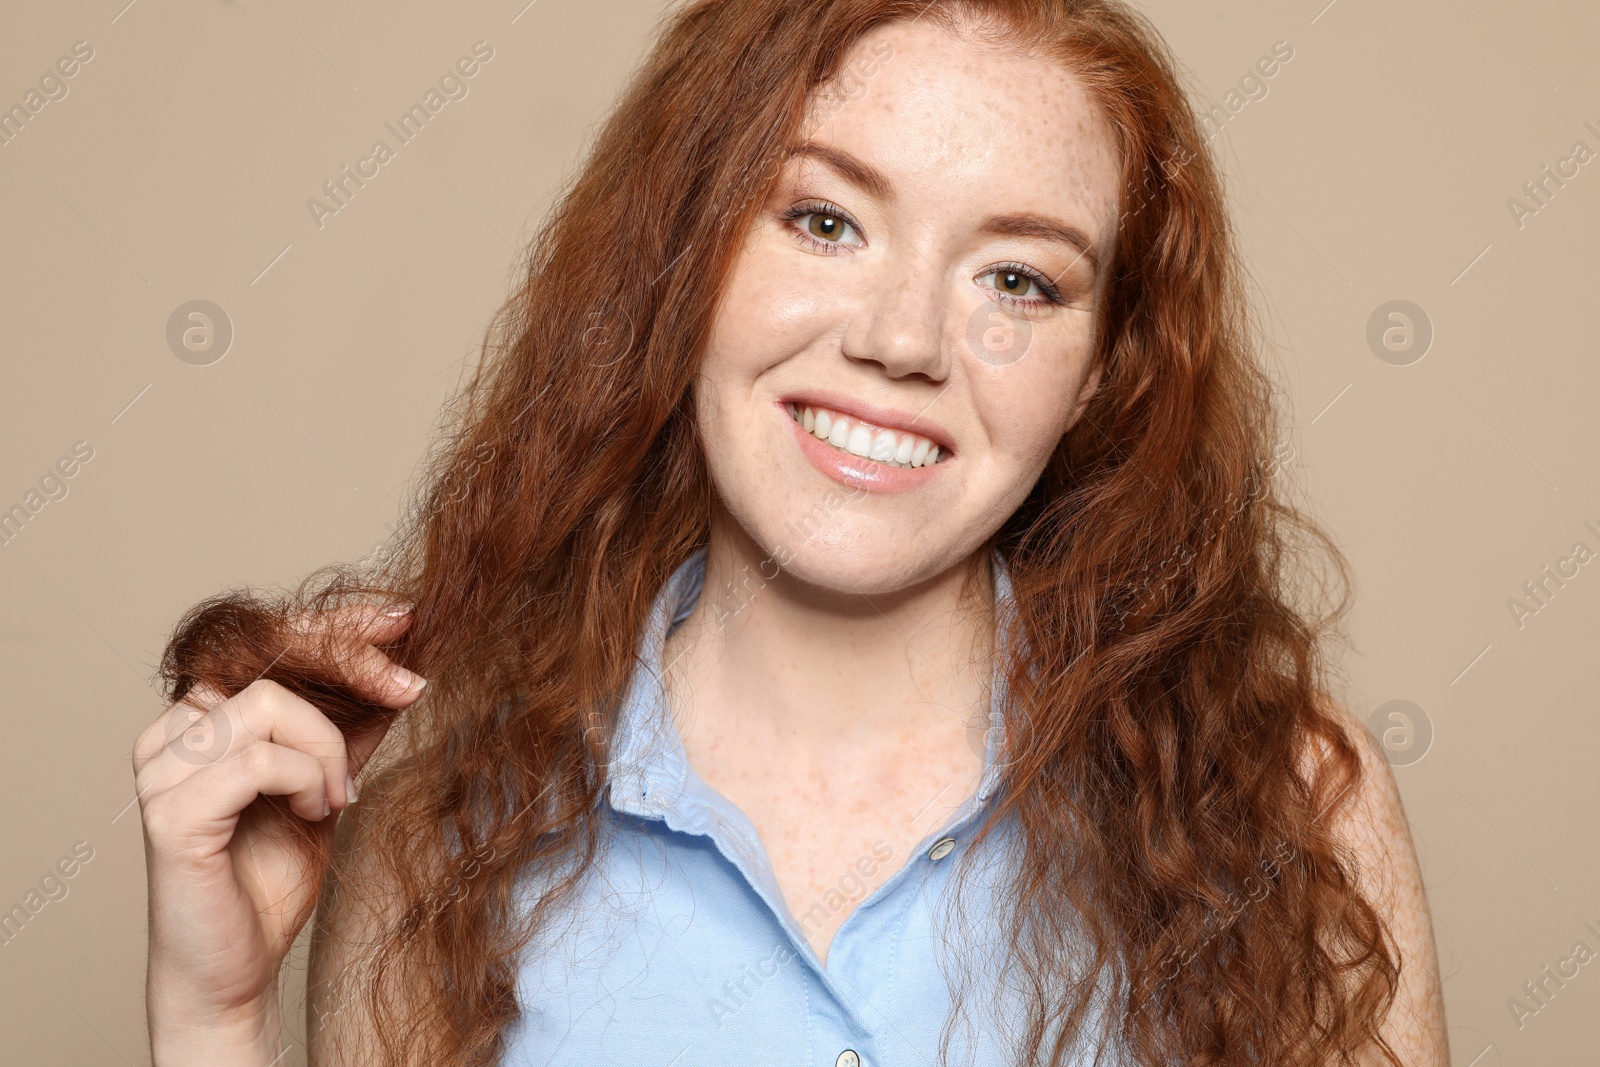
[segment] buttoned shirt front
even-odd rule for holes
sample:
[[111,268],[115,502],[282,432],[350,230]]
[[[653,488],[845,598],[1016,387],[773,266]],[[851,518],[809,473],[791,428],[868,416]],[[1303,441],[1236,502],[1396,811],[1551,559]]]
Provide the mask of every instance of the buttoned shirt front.
[[[664,637],[693,609],[704,581],[703,547],[676,570],[656,599],[627,698],[619,714],[597,860],[573,898],[523,955],[517,986],[523,1016],[510,1032],[503,1065],[640,1065],[749,1064],[764,1067],[932,1067],[953,1000],[947,976],[963,975],[964,1014],[951,1032],[948,1064],[993,1067],[1013,1062],[1004,976],[995,969],[1003,936],[996,904],[1011,866],[1015,826],[1005,822],[970,864],[956,913],[949,910],[952,873],[1001,777],[995,758],[1003,741],[1004,680],[996,670],[982,776],[974,793],[913,847],[879,840],[861,854],[821,899],[792,914],[753,823],[736,805],[702,780],[688,763],[661,681]],[[835,914],[851,899],[859,900],[832,937],[824,966],[806,937],[804,922]],[[1010,604],[1010,581],[1003,558],[993,555],[997,614]],[[861,899],[864,881],[883,864],[900,865],[888,879]]]

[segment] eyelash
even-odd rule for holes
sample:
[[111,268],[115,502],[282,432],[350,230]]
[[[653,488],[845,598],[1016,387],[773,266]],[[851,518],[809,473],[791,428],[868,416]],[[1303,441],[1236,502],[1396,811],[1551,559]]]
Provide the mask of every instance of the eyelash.
[[1058,305],[1063,302],[1060,290],[1041,272],[1024,264],[1013,262],[1006,262],[985,273],[1016,273],[1033,281],[1044,294],[1043,300],[1020,297],[995,289],[996,294],[1004,301],[1016,303],[1023,306],[1042,303]]
[[[836,218],[855,228],[859,232],[861,228],[854,218],[837,205],[824,201],[807,201],[792,206],[784,211],[780,218],[787,224],[811,214],[818,214]],[[791,232],[797,240],[827,254],[841,254],[836,243],[823,241],[800,228],[792,228]]]
[[[1033,281],[1044,295],[1042,299],[1021,297],[991,287],[1001,301],[1018,306],[1060,305],[1063,301],[1060,291],[1046,275],[1036,269],[1017,262],[1006,262],[993,267],[984,274],[1015,273]],[[861,228],[851,215],[836,205],[826,201],[806,201],[787,208],[779,217],[786,224],[812,214],[820,214],[839,219],[860,232]],[[830,255],[841,254],[839,244],[824,241],[799,228],[791,228],[791,232],[797,241]]]

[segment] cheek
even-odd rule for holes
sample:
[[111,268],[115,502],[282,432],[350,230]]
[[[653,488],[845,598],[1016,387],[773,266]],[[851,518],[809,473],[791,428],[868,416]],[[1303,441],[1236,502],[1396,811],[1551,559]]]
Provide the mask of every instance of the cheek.
[[1078,394],[1085,381],[1090,355],[1088,329],[1081,323],[1075,328],[1063,331],[1062,336],[1038,340],[1025,358],[1014,364],[991,369],[987,379],[975,382],[975,390],[996,454],[1032,474],[1043,468],[1063,435],[1078,415]]
[[1008,407],[1008,416],[1002,422],[1004,437],[997,441],[999,452],[1031,474],[1043,468],[1059,441],[1066,421],[1063,413],[1064,401],[1052,400],[1052,394],[1039,391],[1019,396]]
[[717,309],[701,370],[702,375],[726,383],[751,380],[801,351],[826,329],[825,317],[836,302],[802,271],[797,271],[793,256],[786,257],[772,246],[775,238],[769,236],[750,241],[733,266]]
[[713,477],[724,500],[747,484],[752,472],[734,469],[740,463],[748,463],[758,443],[752,437],[762,431],[764,408],[752,402],[764,374],[788,360],[804,342],[797,333],[800,317],[785,299],[777,298],[763,279],[772,278],[772,256],[751,243],[736,260],[720,298],[694,385],[696,415]]

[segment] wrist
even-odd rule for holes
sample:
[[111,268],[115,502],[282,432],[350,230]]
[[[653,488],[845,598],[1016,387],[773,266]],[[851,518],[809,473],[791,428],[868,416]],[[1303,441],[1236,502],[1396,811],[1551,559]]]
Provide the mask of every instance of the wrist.
[[197,998],[178,999],[152,992],[148,1004],[152,1067],[266,1067],[277,1062],[283,1053],[281,1008],[275,990],[253,1002],[226,1010],[189,1008],[182,1006],[201,1003]]

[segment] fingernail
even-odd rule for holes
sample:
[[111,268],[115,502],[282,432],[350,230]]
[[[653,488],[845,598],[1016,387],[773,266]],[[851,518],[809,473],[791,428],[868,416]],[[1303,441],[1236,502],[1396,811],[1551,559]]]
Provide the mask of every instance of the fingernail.
[[324,802],[324,817],[327,817],[331,812],[331,800],[325,795]]
[[408,691],[415,689],[420,689],[426,685],[426,680],[403,667],[395,666],[392,672],[392,678],[396,684]]
[[382,614],[388,617],[401,617],[410,613],[413,609],[411,605],[402,605],[385,610]]
[[347,774],[345,784],[347,800],[347,804],[353,804],[357,802],[359,798],[357,787],[353,775]]

